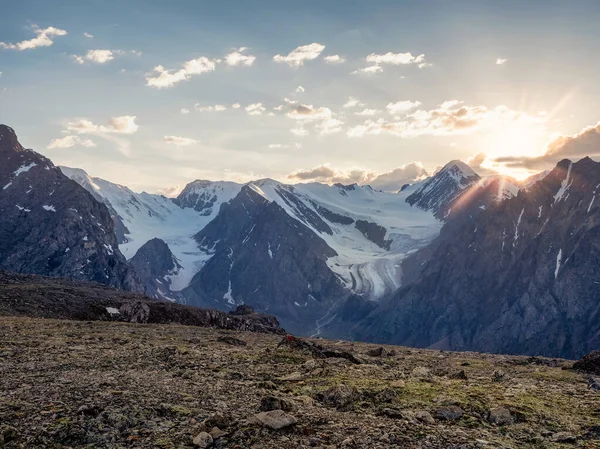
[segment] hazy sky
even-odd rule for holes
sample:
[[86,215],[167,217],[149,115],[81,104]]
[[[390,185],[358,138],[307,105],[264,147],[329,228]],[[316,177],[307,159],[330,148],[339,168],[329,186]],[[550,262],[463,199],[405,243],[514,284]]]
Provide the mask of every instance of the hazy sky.
[[[558,136],[574,134],[600,121],[600,60],[596,55],[600,36],[600,1],[378,1],[328,0],[311,1],[87,0],[21,0],[4,9],[0,21],[0,122],[14,127],[22,143],[50,157],[55,163],[83,168],[92,175],[151,192],[201,179],[246,181],[267,176],[288,182],[310,180],[372,183],[384,189],[424,175],[454,158],[522,177],[530,171],[552,166],[553,160],[535,157],[546,153],[546,145]],[[533,156],[536,164],[522,163]]]

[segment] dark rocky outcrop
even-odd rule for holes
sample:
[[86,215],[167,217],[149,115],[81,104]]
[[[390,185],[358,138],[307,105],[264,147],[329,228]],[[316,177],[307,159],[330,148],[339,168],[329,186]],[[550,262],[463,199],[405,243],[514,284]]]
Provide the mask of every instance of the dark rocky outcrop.
[[93,281],[119,288],[137,290],[141,288],[134,274],[119,251],[112,218],[108,209],[77,183],[68,178],[44,156],[22,147],[12,129],[0,124],[0,269],[26,273],[65,277],[72,279]]
[[175,295],[170,290],[171,281],[167,276],[177,274],[181,267],[165,242],[159,238],[154,238],[145,243],[136,253],[129,262],[144,287],[146,295],[158,299],[172,300]]
[[421,268],[410,278],[411,282],[383,303],[356,327],[353,334],[355,338],[381,342],[445,349],[542,355],[557,357],[576,358],[600,346],[599,286],[600,258],[600,203],[595,197],[600,194],[600,164],[586,158],[576,163],[566,160],[561,161],[553,171],[526,191],[520,191],[517,196],[483,210],[471,219],[447,224],[447,228],[431,246],[419,252]]
[[387,231],[385,228],[375,223],[362,220],[357,220],[355,223],[355,227],[368,239],[380,247],[384,249],[389,250],[392,242],[391,240],[386,240],[385,238]]
[[595,350],[584,356],[573,364],[573,369],[587,373],[591,374],[600,375],[600,351]]
[[114,289],[100,284],[32,275],[24,275],[0,271],[0,316],[25,316],[43,318],[112,321],[164,324],[174,323],[186,325],[224,329],[271,333],[281,335],[285,334],[285,330],[281,328],[276,318],[270,315],[254,313],[242,315],[233,315],[211,309],[204,309],[163,301],[156,301],[140,295]]

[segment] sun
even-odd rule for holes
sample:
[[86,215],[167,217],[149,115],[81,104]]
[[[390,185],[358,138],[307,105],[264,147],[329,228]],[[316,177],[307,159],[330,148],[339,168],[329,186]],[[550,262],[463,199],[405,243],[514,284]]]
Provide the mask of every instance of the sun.
[[544,153],[544,149],[548,141],[548,134],[542,127],[528,123],[515,122],[513,123],[505,123],[499,124],[484,137],[482,147],[487,157],[486,161],[483,166],[497,171],[502,174],[510,176],[519,180],[524,179],[532,174],[530,170],[519,168],[507,167],[503,164],[494,162],[495,159],[502,157],[533,157],[538,156]]

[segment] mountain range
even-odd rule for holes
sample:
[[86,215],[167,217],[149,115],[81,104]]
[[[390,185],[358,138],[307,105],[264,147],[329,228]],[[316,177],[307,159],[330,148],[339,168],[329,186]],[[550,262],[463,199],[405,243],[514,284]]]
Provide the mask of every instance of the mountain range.
[[377,191],[368,186],[314,183],[290,185],[267,178],[247,183],[193,181],[175,198],[136,192],[74,168],[58,167],[39,153],[22,148],[12,128],[0,124],[0,270],[96,281],[113,287],[142,293],[159,300],[231,311],[243,303],[277,316],[288,332],[454,350],[472,350],[576,357],[599,347],[600,268],[599,225],[600,164],[588,158],[575,162],[563,159],[553,170],[522,183],[503,176],[481,177],[462,161],[451,161],[431,177],[395,192]]

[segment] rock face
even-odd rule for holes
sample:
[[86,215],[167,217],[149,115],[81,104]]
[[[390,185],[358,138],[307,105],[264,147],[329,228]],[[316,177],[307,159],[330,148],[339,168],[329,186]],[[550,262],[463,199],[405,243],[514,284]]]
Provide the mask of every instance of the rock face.
[[119,288],[139,290],[140,286],[134,274],[119,251],[112,218],[106,206],[98,202],[81,186],[67,178],[50,160],[35,152],[22,147],[12,129],[0,124],[0,269],[17,272],[57,276],[80,280],[89,280]]
[[95,283],[70,281],[65,279],[9,273],[0,271],[0,316],[21,316],[62,319],[113,321],[121,321],[133,323],[178,323],[184,325],[268,333],[282,335],[286,333],[274,316],[252,312],[241,315],[230,314],[212,309],[203,309],[169,302],[152,300],[135,293],[126,292]]
[[277,203],[266,200],[262,195],[249,186],[245,186],[231,202],[223,205],[217,217],[195,236],[200,247],[214,251],[214,255],[194,277],[189,287],[184,292],[190,304],[213,305],[219,304],[223,307],[232,307],[245,303],[259,310],[267,310],[280,318],[286,326],[295,332],[320,317],[333,300],[342,296],[344,292],[336,277],[326,264],[327,258],[336,254],[318,235],[290,216]]
[[145,289],[145,293],[149,296],[157,299],[170,300],[175,300],[170,289],[171,281],[169,276],[178,274],[178,272],[182,267],[173,255],[168,246],[162,239],[155,238],[145,243],[136,253],[130,261],[130,263]]
[[554,170],[527,190],[520,191],[517,196],[481,211],[477,217],[453,225],[451,235],[443,230],[432,246],[415,258],[422,264],[413,280],[375,310],[355,328],[354,338],[443,349],[532,354],[576,358],[600,346],[600,321],[598,316],[600,257],[600,200],[600,164],[586,158],[574,163],[568,160],[561,161]]
[[445,165],[438,173],[421,183],[414,186],[415,190],[408,196],[407,201],[410,204],[425,210],[431,210],[440,218],[444,218],[448,213],[451,208],[450,204],[468,188],[481,179],[467,164],[457,160],[454,160]]

